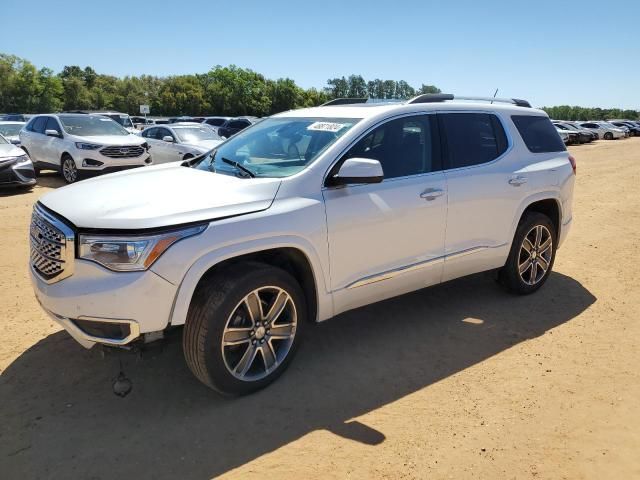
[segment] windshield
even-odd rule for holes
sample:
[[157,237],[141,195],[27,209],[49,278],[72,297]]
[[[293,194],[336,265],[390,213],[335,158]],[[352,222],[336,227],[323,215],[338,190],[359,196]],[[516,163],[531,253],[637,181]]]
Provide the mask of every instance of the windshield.
[[130,117],[128,115],[120,114],[113,114],[109,115],[105,115],[105,116],[110,118],[126,128],[133,128],[133,124]]
[[181,143],[195,143],[208,140],[215,140],[222,141],[221,137],[212,129],[208,127],[198,127],[194,126],[184,127],[176,127],[178,126],[172,128]]
[[257,177],[286,177],[301,171],[312,162],[333,143],[357,123],[361,119],[333,118],[304,118],[281,117],[266,119],[240,132],[203,157],[195,167],[202,170],[215,170],[224,173],[236,174],[244,169],[232,165],[236,163]]
[[18,134],[21,129],[24,125],[25,124],[0,124],[0,134],[4,136],[18,136]]
[[80,136],[101,136],[112,135],[125,136],[130,133],[117,123],[108,117],[91,115],[86,115],[70,116],[60,115],[59,118],[65,131],[69,134]]

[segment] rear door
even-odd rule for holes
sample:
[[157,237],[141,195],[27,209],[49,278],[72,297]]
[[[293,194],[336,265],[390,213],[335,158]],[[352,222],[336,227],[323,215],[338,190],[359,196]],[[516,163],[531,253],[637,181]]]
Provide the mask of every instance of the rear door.
[[30,124],[27,130],[27,141],[23,143],[27,149],[32,160],[38,162],[45,162],[43,150],[42,146],[43,144],[44,131],[46,126],[47,118],[46,116],[39,116],[34,119],[33,124]]
[[438,113],[443,142],[446,181],[448,188],[448,207],[443,281],[496,267],[504,262],[509,245],[514,216],[527,190],[527,179],[516,174],[518,162],[513,162],[512,143],[508,137],[502,120],[493,113],[476,111],[468,112],[454,111]]

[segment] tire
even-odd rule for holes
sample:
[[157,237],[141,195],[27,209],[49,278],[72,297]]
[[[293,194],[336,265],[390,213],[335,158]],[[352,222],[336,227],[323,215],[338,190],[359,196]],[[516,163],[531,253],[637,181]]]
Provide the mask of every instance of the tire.
[[[555,258],[557,243],[557,231],[552,221],[546,215],[536,212],[528,212],[521,220],[516,231],[508,258],[504,266],[499,273],[499,281],[510,292],[523,295],[532,293],[539,289],[546,281],[552,270]],[[549,246],[545,246],[547,239],[551,242]],[[539,231],[541,235],[539,242],[537,235]]]
[[[246,263],[227,267],[224,271],[204,278],[194,294],[189,309],[183,335],[183,349],[186,361],[193,374],[206,385],[224,395],[243,395],[262,389],[278,378],[290,363],[301,341],[307,319],[306,301],[301,287],[293,277],[282,269],[259,263]],[[288,296],[283,303],[282,313],[270,324],[261,313],[270,310],[282,293]],[[256,309],[255,298],[261,299],[262,308]],[[252,320],[251,310],[255,317],[261,317],[260,323]],[[224,338],[234,344],[223,345]],[[232,332],[227,329],[236,327]],[[277,340],[276,335],[283,337]],[[253,310],[248,309],[253,304]]]
[[604,135],[604,139],[609,140],[613,140],[613,134],[610,132],[606,132]]
[[67,184],[76,183],[80,178],[80,173],[77,168],[75,162],[71,156],[67,154],[64,154],[61,159],[60,173],[63,178]]

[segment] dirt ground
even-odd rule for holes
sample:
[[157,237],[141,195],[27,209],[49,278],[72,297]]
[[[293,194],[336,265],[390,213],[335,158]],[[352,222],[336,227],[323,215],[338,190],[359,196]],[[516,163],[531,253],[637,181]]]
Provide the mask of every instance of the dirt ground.
[[640,287],[640,192],[640,137],[570,148],[578,161],[573,230],[557,257],[555,271],[541,291],[529,297],[515,297],[503,292],[486,273],[462,279],[348,313],[314,328],[291,368],[276,384],[258,394],[238,399],[223,399],[199,384],[184,365],[179,336],[160,352],[123,358],[124,367],[134,386],[128,398],[117,398],[110,390],[118,371],[118,358],[84,350],[40,312],[27,275],[27,229],[33,201],[62,183],[51,173],[30,193],[0,195],[0,301],[3,323],[0,350],[0,477],[8,479],[45,478],[143,478],[204,479],[225,475],[231,478],[341,478],[625,479],[640,478]]

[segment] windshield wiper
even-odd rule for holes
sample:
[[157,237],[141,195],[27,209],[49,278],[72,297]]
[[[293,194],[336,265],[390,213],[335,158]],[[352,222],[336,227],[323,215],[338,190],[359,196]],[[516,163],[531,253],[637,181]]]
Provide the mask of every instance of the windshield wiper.
[[225,163],[233,166],[247,174],[249,177],[254,178],[256,177],[256,174],[249,169],[240,164],[239,162],[235,161],[222,157],[221,156],[221,160]]

